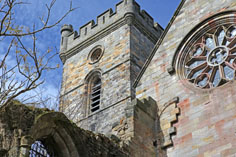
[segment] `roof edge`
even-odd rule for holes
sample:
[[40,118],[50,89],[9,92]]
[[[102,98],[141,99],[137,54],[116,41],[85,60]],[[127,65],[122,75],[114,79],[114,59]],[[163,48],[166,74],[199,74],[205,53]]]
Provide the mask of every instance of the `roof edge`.
[[136,88],[138,84],[141,79],[147,68],[151,62],[153,58],[163,41],[163,40],[168,32],[169,30],[176,18],[183,6],[186,1],[187,0],[182,0],[174,13],[174,14],[168,24],[161,36],[157,42],[152,50],[152,51],[141,70],[134,82],[133,85],[134,88]]

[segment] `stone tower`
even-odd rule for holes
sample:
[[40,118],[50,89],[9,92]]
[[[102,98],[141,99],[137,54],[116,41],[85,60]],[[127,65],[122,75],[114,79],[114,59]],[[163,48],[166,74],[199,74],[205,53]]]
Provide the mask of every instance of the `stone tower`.
[[60,109],[79,126],[85,129],[105,134],[111,134],[112,128],[126,115],[125,110],[127,106],[135,96],[135,90],[132,85],[155,44],[159,38],[163,30],[158,24],[153,21],[152,17],[143,10],[140,10],[140,6],[133,0],[124,0],[116,5],[115,13],[110,9],[98,16],[96,23],[91,21],[80,28],[78,34],[71,25],[64,25],[61,30],[61,48],[60,57],[64,64],[63,69],[63,78],[61,94],[61,104]]

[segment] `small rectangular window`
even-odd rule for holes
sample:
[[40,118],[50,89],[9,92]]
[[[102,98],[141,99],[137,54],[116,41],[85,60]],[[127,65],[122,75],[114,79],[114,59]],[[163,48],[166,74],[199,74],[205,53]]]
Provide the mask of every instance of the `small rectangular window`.
[[103,16],[103,25],[105,22],[105,16]]
[[84,35],[87,35],[87,26],[85,29]]

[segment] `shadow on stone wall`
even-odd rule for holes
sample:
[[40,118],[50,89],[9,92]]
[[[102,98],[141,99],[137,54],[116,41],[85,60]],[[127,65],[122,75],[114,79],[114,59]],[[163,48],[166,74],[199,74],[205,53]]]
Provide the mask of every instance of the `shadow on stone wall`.
[[167,148],[163,148],[164,140],[165,136],[164,138],[164,134],[161,130],[160,119],[158,116],[156,121],[157,127],[157,133],[158,131],[157,135],[157,139],[158,140],[154,141],[153,145],[154,144],[155,147],[156,145],[158,157],[167,157]]
[[177,122],[178,122],[178,115],[180,114],[180,110],[177,106],[179,99],[178,97],[177,97],[166,103],[162,106],[157,109],[158,111],[158,116],[156,121],[157,127],[157,139],[156,143],[154,143],[157,147],[158,157],[167,157],[167,149],[173,146],[172,136],[175,135],[176,135],[176,128],[172,125]]

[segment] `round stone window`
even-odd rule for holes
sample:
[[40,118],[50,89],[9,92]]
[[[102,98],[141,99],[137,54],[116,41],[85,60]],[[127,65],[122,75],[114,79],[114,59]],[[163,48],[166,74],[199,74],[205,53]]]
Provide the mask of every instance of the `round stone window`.
[[101,58],[103,54],[104,48],[103,47],[99,45],[99,46],[94,47],[90,52],[88,58],[90,62],[90,64],[93,64],[98,62]]
[[236,79],[235,73],[236,71],[236,20],[235,13],[227,13],[229,14],[215,16],[214,18],[199,25],[196,30],[191,33],[188,38],[183,45],[179,53],[177,60],[176,68],[181,80],[188,80],[182,82],[187,82],[194,85],[196,87],[203,89],[209,89],[217,87],[222,85],[232,80]]

